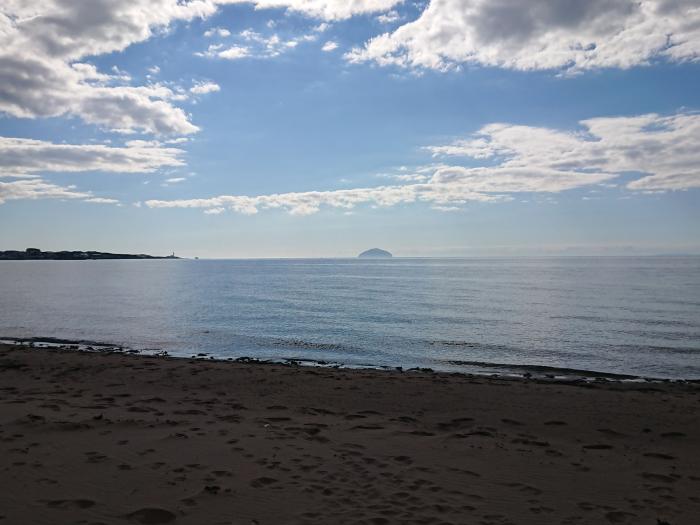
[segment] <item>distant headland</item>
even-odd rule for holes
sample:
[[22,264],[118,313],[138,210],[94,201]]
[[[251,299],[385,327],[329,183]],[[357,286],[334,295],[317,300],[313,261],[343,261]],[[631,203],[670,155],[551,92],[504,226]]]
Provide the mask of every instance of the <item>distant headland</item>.
[[377,248],[373,248],[363,252],[358,255],[359,258],[390,258],[394,256],[390,252]]
[[42,251],[36,248],[28,248],[23,251],[12,250],[0,251],[0,260],[88,260],[111,259],[180,259],[173,254],[168,256],[154,256],[143,254],[124,254],[94,251]]

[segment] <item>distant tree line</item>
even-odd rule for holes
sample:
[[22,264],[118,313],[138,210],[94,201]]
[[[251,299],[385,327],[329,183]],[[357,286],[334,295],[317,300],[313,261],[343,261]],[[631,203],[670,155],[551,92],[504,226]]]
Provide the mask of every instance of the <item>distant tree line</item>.
[[86,260],[109,259],[177,259],[174,254],[169,256],[162,257],[143,254],[124,254],[94,251],[42,251],[36,248],[28,248],[23,251],[12,250],[0,251],[0,260]]

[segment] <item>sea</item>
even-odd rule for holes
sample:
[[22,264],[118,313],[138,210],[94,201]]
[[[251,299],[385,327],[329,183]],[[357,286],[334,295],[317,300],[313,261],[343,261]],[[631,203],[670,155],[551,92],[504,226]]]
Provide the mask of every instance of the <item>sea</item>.
[[224,359],[251,358],[328,366],[427,368],[444,371],[503,374],[538,373],[551,377],[569,374],[613,374],[666,379],[700,379],[700,256],[656,257],[569,257],[202,260],[0,261],[0,340],[72,341],[148,352],[165,352],[174,356]]

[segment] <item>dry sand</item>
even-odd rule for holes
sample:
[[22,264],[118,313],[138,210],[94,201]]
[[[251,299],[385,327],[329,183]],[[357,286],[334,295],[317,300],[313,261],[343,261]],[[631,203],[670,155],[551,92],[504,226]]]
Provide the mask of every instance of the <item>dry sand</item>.
[[596,383],[588,385],[411,372],[326,369],[32,349],[0,345],[0,524],[97,524],[126,523],[227,524],[334,523],[599,524],[610,523],[692,525],[700,524],[700,387],[690,383]]

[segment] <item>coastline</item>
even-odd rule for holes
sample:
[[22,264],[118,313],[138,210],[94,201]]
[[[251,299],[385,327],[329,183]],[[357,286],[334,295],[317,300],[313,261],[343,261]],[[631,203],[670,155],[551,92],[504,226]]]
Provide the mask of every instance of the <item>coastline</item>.
[[[471,376],[522,379],[536,379],[556,382],[605,381],[700,383],[700,378],[690,377],[657,377],[610,371],[584,369],[534,364],[501,363],[486,361],[447,360],[434,367],[386,365],[369,363],[354,364],[314,359],[300,356],[292,357],[264,358],[247,356],[231,357],[222,357],[206,353],[199,353],[187,355],[176,355],[160,348],[132,348],[125,344],[90,340],[76,340],[52,337],[5,337],[0,334],[0,345],[15,346],[39,349],[59,349],[86,352],[117,352],[147,356],[154,356],[178,359],[203,359],[219,362],[235,362],[333,368],[336,369],[402,371],[420,371]],[[439,367],[445,364],[456,367]]]
[[0,345],[0,441],[3,451],[0,473],[0,511],[5,523],[393,523],[649,523],[690,524],[700,514],[699,385],[693,382],[559,381],[464,375],[438,372],[332,368],[180,358]]

